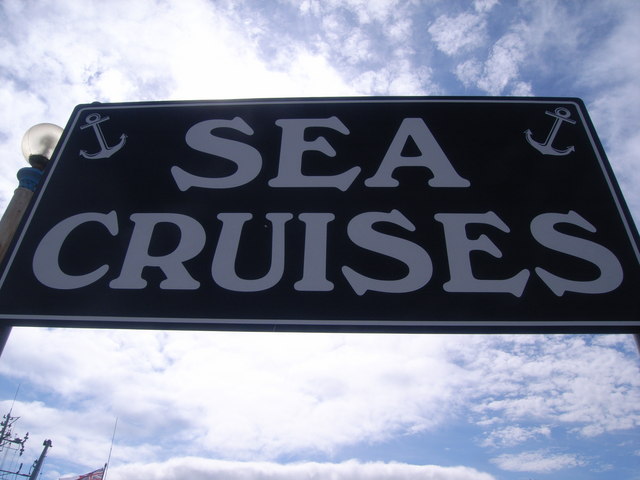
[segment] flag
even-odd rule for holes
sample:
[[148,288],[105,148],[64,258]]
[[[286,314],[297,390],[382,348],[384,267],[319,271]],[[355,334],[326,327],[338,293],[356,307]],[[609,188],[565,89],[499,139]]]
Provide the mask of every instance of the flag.
[[86,474],[75,477],[74,478],[68,480],[103,480],[104,472],[105,472],[105,468],[104,467]]

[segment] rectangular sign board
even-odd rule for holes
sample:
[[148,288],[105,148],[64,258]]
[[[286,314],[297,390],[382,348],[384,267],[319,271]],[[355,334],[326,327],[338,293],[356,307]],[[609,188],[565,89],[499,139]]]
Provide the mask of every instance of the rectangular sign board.
[[640,325],[640,258],[638,234],[582,101],[570,98],[384,98],[357,98],[91,104],[76,106],[6,262],[0,282],[0,321],[12,325],[26,325],[374,332],[637,331]]

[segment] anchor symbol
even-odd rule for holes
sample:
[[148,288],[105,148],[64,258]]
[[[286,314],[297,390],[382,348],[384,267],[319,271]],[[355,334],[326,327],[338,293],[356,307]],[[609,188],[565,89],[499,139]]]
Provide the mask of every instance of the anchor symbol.
[[553,142],[557,134],[559,129],[563,122],[567,122],[573,124],[577,122],[569,118],[571,114],[569,110],[562,107],[557,107],[554,112],[546,111],[546,114],[555,118],[554,123],[546,139],[542,144],[532,139],[532,133],[530,129],[525,130],[526,139],[532,146],[545,155],[563,156],[575,151],[575,146],[570,146],[564,149],[558,149],[553,147]]
[[120,142],[116,145],[112,146],[108,146],[101,128],[100,124],[110,119],[108,116],[103,117],[98,113],[94,113],[87,116],[85,120],[86,124],[79,127],[82,129],[92,127],[95,133],[100,146],[101,150],[95,153],[88,153],[84,150],[80,150],[80,155],[88,159],[96,159],[109,158],[121,149],[124,145],[128,136],[123,133],[120,137]]

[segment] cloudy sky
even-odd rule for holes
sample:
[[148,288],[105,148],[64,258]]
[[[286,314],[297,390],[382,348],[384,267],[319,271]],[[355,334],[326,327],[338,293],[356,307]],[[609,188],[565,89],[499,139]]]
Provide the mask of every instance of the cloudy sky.
[[[552,478],[638,480],[640,469],[640,377],[638,352],[630,335],[372,335],[223,333],[15,328],[0,361],[0,410],[20,417],[14,433],[30,435],[23,461],[28,469],[48,437],[54,442],[41,478],[48,480],[94,470],[106,462],[116,419],[117,429],[108,479],[348,479],[519,480]],[[48,121],[64,127],[75,105],[89,102],[363,95],[429,95],[570,96],[584,99],[636,222],[640,223],[640,3],[634,0],[555,1],[477,0],[181,0],[3,0],[0,5],[0,202],[3,210],[16,187],[15,172],[24,165],[19,148],[23,133],[34,124]]]

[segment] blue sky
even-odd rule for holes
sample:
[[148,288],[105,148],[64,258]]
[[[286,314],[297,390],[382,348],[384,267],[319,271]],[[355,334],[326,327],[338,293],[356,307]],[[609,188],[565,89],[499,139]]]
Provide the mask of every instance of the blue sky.
[[[0,410],[20,416],[15,433],[30,433],[24,464],[36,458],[46,437],[54,441],[42,477],[47,480],[89,472],[105,463],[116,417],[118,425],[109,479],[251,479],[286,478],[487,480],[592,479],[638,480],[640,463],[640,383],[638,351],[630,335],[357,335],[75,330],[16,328],[0,361]],[[92,102],[357,95],[520,95],[581,97],[586,104],[635,219],[640,220],[640,84],[640,3],[633,1],[394,1],[386,0],[268,1],[146,0],[136,1],[6,0],[0,4],[0,199],[3,209],[16,186],[15,172],[24,165],[19,150],[22,134],[40,121],[65,125],[75,104]]]

